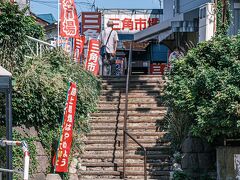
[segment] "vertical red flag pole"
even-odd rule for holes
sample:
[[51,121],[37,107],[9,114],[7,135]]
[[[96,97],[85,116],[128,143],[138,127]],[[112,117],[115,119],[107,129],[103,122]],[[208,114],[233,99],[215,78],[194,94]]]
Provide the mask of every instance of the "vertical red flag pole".
[[58,34],[57,41],[57,45],[59,48],[59,44],[60,38],[59,36],[60,32],[60,0],[58,0]]

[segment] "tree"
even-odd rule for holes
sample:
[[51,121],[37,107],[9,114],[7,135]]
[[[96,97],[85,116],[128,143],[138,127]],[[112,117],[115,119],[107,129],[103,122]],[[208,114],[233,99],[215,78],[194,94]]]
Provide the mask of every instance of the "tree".
[[25,15],[27,8],[23,10],[19,9],[18,5],[12,4],[9,2],[5,2],[1,0],[0,3],[0,64],[13,73],[15,73],[15,71],[19,71],[19,69],[24,60],[24,55],[26,55],[26,45],[27,35],[37,38],[44,36],[44,31],[42,27],[36,23],[32,17]]
[[194,135],[206,138],[211,141],[220,136],[225,137],[234,137],[239,136],[240,130],[240,51],[240,36],[234,37],[229,37],[222,35],[220,35],[210,41],[201,43],[195,48],[189,51],[187,55],[174,63],[174,67],[166,92],[166,96],[169,105],[173,110],[173,112],[179,112],[184,115],[186,119],[190,118],[192,123],[191,127],[191,131]]

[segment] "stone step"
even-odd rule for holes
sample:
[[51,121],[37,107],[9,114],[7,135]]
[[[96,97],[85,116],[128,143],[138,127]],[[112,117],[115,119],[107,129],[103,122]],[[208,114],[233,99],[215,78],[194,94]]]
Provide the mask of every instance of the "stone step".
[[[116,129],[110,128],[105,128],[107,129],[101,128],[96,128],[98,127],[94,128],[91,129],[92,133],[98,133],[115,132],[119,133],[119,132],[123,131],[123,128],[119,127],[121,128],[114,128]],[[154,128],[152,127],[144,129],[137,128],[133,127],[134,128],[128,128],[131,133],[140,132],[148,132],[146,133],[155,132],[162,132],[163,130],[159,128]]]
[[[94,163],[85,162],[81,163],[82,166],[89,167],[115,167],[119,168],[123,167],[123,163],[122,162],[120,163],[104,162],[98,163]],[[164,162],[160,163],[158,162],[157,162],[150,164],[148,162],[147,167],[148,169],[152,167],[153,165],[154,167],[154,169],[158,167],[160,167],[164,165],[165,166],[171,166],[172,164],[168,162]],[[143,167],[143,163],[126,163],[126,167],[132,168],[130,167],[137,168],[135,167],[139,168],[138,167],[142,168]]]
[[[128,107],[128,112],[131,113],[137,112],[140,113],[153,113],[165,111],[166,113],[167,109],[166,107]],[[97,111],[100,112],[104,113],[107,112],[117,112],[121,113],[125,111],[125,107],[120,108],[116,107],[100,107],[102,108],[97,108]]]
[[[154,103],[150,103],[146,102],[142,103],[134,103],[130,102],[129,104],[128,102],[128,107],[129,109],[138,108],[160,108],[161,106],[161,104],[156,102]],[[111,103],[103,102],[99,102],[98,109],[114,109],[112,108],[117,109],[125,109],[125,103]]]
[[[135,123],[139,124],[140,127],[142,125],[138,123],[153,123],[158,126],[164,126],[165,123],[164,118],[165,117],[159,117],[161,118],[155,117],[155,120],[154,118],[148,119],[144,118],[138,119],[128,119],[128,124],[137,124]],[[96,119],[98,118],[92,119],[90,119],[91,124],[107,124],[107,126],[110,122],[110,124],[114,124],[117,125],[122,124],[124,123],[124,119],[123,117],[119,118],[115,117],[116,118],[102,118]]]
[[[100,152],[101,150],[101,148],[106,148],[106,152],[107,150],[111,151],[113,149],[122,149],[123,147],[123,143],[120,143],[123,141],[121,141],[115,144],[87,144],[85,145],[86,149],[89,148],[93,148],[93,149],[95,148],[99,150]],[[160,147],[163,149],[169,148],[169,142],[165,141],[166,142],[152,142],[154,143],[148,142],[142,142],[141,145],[146,148],[151,150],[151,148]],[[129,140],[129,141],[128,145],[129,144],[128,148],[130,149],[134,149],[138,150],[139,149],[141,150],[140,146],[138,145],[134,142]],[[90,151],[90,149],[87,150]]]
[[[166,134],[168,133],[166,132],[133,132],[135,133],[130,132],[131,135],[137,139],[143,137],[148,138],[152,136],[159,136],[157,137],[161,136],[161,137],[165,135]],[[109,139],[111,137],[112,137],[116,136],[116,132],[102,132],[100,133],[91,133],[87,135],[88,139],[90,137],[107,137]],[[123,132],[123,131],[119,132],[117,134],[118,138],[120,135],[122,138]]]
[[[135,79],[139,80],[144,78],[147,79],[152,79],[156,78],[157,79],[162,79],[165,77],[161,75],[130,75],[129,78],[131,79]],[[113,80],[120,79],[126,79],[127,76],[125,75],[121,76],[107,76],[99,77],[103,80],[108,80],[115,79]]]
[[[128,99],[136,99],[140,98],[149,99],[156,99],[162,96],[164,96],[163,90],[147,91],[149,90],[130,90],[128,94]],[[125,100],[126,94],[124,89],[124,91],[118,90],[102,90],[100,94],[100,100],[102,97],[111,98],[115,97],[115,100]]]
[[[131,83],[129,84],[136,83],[163,83],[167,82],[166,80],[157,78],[150,79],[150,78],[148,79],[144,78],[146,79],[140,78],[142,79],[138,79],[130,78],[129,82]],[[102,79],[101,81],[104,85],[105,82],[106,84],[113,83],[121,83],[126,84],[126,79],[118,79],[120,78],[114,79],[115,78],[106,80]]]
[[[123,151],[122,149],[114,149],[116,150],[108,151],[85,151],[85,155],[86,155],[90,157],[91,155],[96,156],[102,157],[103,156],[108,156],[112,155],[109,158],[113,159],[117,157],[122,157]],[[169,148],[165,148],[160,151],[147,151],[147,156],[154,155],[159,156],[166,155],[166,156],[170,154]],[[131,156],[139,155],[140,156],[144,156],[144,151],[140,149],[134,149],[136,150],[132,150],[126,151],[126,155]],[[103,159],[101,158],[94,158],[97,159]],[[155,160],[157,160],[156,158]],[[164,160],[166,160],[165,158]],[[167,160],[169,160],[168,158]]]
[[[98,176],[107,175],[111,175],[120,176],[122,172],[118,171],[82,171],[80,172],[82,176],[85,175],[89,175],[87,176],[94,175]],[[167,176],[169,175],[169,171],[154,171],[150,173],[148,173],[148,175],[161,176]],[[127,170],[126,175],[129,176],[144,176],[144,172],[140,171],[130,171],[128,172]]]
[[[159,125],[154,122],[151,123],[149,122],[145,123],[138,124],[140,123],[134,123],[128,124],[129,133],[132,130],[144,130],[148,129],[155,130],[155,132],[162,132],[159,130],[163,129],[163,127]],[[122,123],[114,124],[116,123],[105,123],[101,122],[103,123],[95,123],[91,124],[91,129],[94,130],[104,130],[102,129],[109,130],[123,130],[123,128],[124,124]],[[138,131],[141,132],[143,131]]]
[[[122,142],[123,140],[119,138],[120,139],[113,140],[109,139],[105,140],[100,139],[94,140],[90,140],[88,139],[83,142],[86,144],[106,144],[104,145],[109,144],[113,144],[117,143],[120,144],[124,143]],[[139,143],[143,144],[147,144],[151,143],[160,144],[168,142],[163,140],[157,139],[137,139]],[[132,140],[130,138],[129,143],[130,144]]]
[[[137,87],[131,88],[130,86],[129,91],[130,93],[141,92],[141,91],[144,92],[150,92],[148,93],[153,92],[151,93],[156,92],[158,91],[159,93],[163,91],[164,89],[165,88],[161,86],[159,87],[153,86],[155,87],[149,86],[150,87],[145,87],[141,86],[143,87]],[[104,92],[105,89],[105,92],[126,92],[126,88],[124,87],[119,87],[109,86],[105,86],[107,87],[102,87],[102,91],[100,92]]]
[[[154,113],[149,114],[151,113],[149,113],[129,112],[128,114],[129,120],[132,117],[161,117],[166,115],[166,111],[164,112],[165,111],[157,113],[156,112]],[[97,112],[99,113],[93,113],[92,112],[91,117],[116,117],[123,116],[124,114],[124,112],[119,113],[115,112],[108,113],[104,112],[106,113],[101,113]]]
[[[85,180],[85,179],[88,180],[97,180],[95,179],[100,180],[123,180],[115,177],[110,178],[108,177],[104,178],[100,177],[101,178],[97,177],[91,177],[93,176],[87,177],[85,175],[84,179],[82,179],[80,176],[78,180]],[[128,180],[130,180],[129,178]]]
[[[119,143],[119,140],[121,144],[123,140],[123,138],[122,134],[119,135],[118,133],[117,135],[107,136],[87,136],[87,139],[92,141],[95,140],[100,140],[98,141],[109,139],[111,141],[117,141],[114,143]],[[154,142],[154,141],[156,142],[159,138],[163,143],[163,141],[167,142],[166,138],[163,137],[166,135],[152,135],[148,136],[141,136],[135,137],[137,141],[138,140],[142,140],[140,141],[146,140]]]
[[[106,146],[103,147],[103,145],[101,146],[87,146],[83,149],[86,151],[109,151],[118,150],[122,150],[122,147]],[[145,147],[147,150],[148,151],[167,151],[171,148],[168,146],[157,146],[149,145],[145,145]],[[140,149],[138,145],[137,145],[133,145],[135,146],[127,147],[127,151],[133,151],[131,150],[139,151],[137,150],[141,151],[141,147]]]
[[[147,90],[141,89],[143,90],[129,90],[128,94],[129,98],[133,98],[143,96],[143,95],[145,96],[141,98],[149,98],[159,96],[163,96],[164,94],[163,89],[152,90],[151,88],[151,90]],[[123,99],[125,99],[126,93],[126,89],[122,90],[124,89],[108,90],[103,90],[105,89],[101,90],[100,94],[101,96],[105,96],[110,97],[115,96],[119,97],[119,96]]]
[[[101,154],[103,155],[97,154],[98,155],[92,154],[83,154],[85,155],[81,156],[82,160],[89,159],[104,159],[104,160],[108,159],[112,159],[113,157],[113,155],[111,154]],[[162,154],[158,155],[147,155],[147,160],[154,160],[150,162],[154,162],[155,159],[157,161],[155,162],[160,162],[159,160],[161,159],[161,163],[164,159],[164,161],[169,158],[169,155],[167,154],[163,155],[165,154]],[[144,156],[142,155],[126,155],[126,159],[131,159],[144,160]],[[116,154],[114,158],[117,159],[122,159],[123,155],[121,154]]]
[[[129,86],[130,91],[131,89],[135,90],[133,89],[148,89],[163,88],[165,87],[165,84],[164,83],[160,84],[162,83],[148,83],[144,84],[138,83],[139,84],[133,83],[135,84],[130,83]],[[102,84],[101,87],[103,89],[126,89],[126,84],[116,83],[112,84]]]
[[[165,86],[166,84],[166,82],[164,81],[153,80],[151,81],[130,81],[129,83],[129,87],[145,86]],[[104,86],[111,86],[122,87],[126,87],[126,81],[102,81],[101,85]]]
[[[149,132],[149,130],[152,132],[158,132],[160,131],[160,127],[156,126],[149,125],[147,126],[139,126],[137,123],[134,127],[134,125],[128,125],[128,130],[132,132],[137,132],[135,131],[141,132],[145,132],[143,131]],[[114,126],[102,126],[96,125],[98,126],[93,125],[95,126],[92,125],[91,130],[104,130],[105,132],[119,130],[123,130],[123,124],[122,126],[118,126],[117,128]]]
[[[124,179],[120,179],[115,176],[113,177],[108,177],[110,176],[105,177],[105,178],[101,176],[102,177],[98,176],[96,177],[90,176],[84,176],[83,179],[80,177],[79,176],[79,180],[122,180]],[[150,180],[169,180],[169,176],[147,176],[147,179]],[[139,180],[143,180],[143,177],[141,176],[142,177],[136,176],[132,177],[126,177],[127,179],[125,180],[134,180],[138,179]]]
[[[155,96],[150,96],[146,93],[147,94],[133,94],[128,96],[128,99],[129,103],[158,103],[163,101],[161,96],[158,95],[158,94]],[[104,103],[125,103],[125,95],[122,95],[120,98],[118,92],[117,94],[113,94],[110,96],[100,96],[99,100],[99,104]]]
[[[156,171],[162,171],[171,170],[171,164],[167,162],[162,162],[164,163],[155,163],[147,164],[147,171],[150,173]],[[123,171],[123,167],[121,166],[101,167],[103,166],[88,167],[86,165],[86,171],[102,171],[100,170],[109,171]],[[134,167],[126,166],[126,171],[144,171],[144,163],[139,163],[140,166],[136,167]],[[117,164],[119,163],[115,163],[113,164]]]
[[[89,155],[93,154],[94,155],[100,155],[98,156],[105,155],[112,155],[112,158],[115,155],[122,156],[123,152],[123,149],[120,147],[116,148],[118,149],[114,148],[107,151],[105,150],[99,150],[98,148],[98,151],[90,150],[86,150],[85,152],[86,156],[87,154]],[[151,148],[147,147],[146,146],[147,152],[146,150],[147,155],[169,155],[170,153],[170,146],[165,145],[167,146],[161,145],[163,146],[157,145],[159,146],[151,146]],[[128,149],[126,151],[126,155],[139,155],[144,156],[144,152],[142,148],[136,146],[134,147],[128,147]]]
[[[144,82],[150,81],[154,81],[152,80],[159,81],[167,81],[167,79],[165,77],[161,76],[140,76],[132,75],[129,77],[129,81],[131,82],[136,81],[146,81]],[[103,81],[109,81],[107,82],[111,81],[115,82],[117,81],[121,82],[122,81],[126,81],[126,76],[117,77],[113,77],[113,76],[111,77],[104,77],[100,79]]]
[[[151,122],[158,121],[158,122],[163,120],[164,118],[164,116],[152,116],[154,117],[150,116],[129,116],[128,118],[128,122],[130,123],[134,123]],[[119,122],[123,122],[124,118],[124,116],[122,115],[118,116],[108,116],[104,117],[106,116],[101,117],[99,116],[94,116],[90,117],[90,121],[91,123],[95,123],[96,121],[103,122],[105,121],[110,123],[111,122],[116,123],[117,121]]]

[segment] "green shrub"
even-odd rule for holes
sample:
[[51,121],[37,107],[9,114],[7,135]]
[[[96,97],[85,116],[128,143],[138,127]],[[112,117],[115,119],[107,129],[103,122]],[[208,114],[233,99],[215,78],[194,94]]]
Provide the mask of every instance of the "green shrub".
[[234,137],[239,135],[240,131],[240,69],[240,36],[234,37],[218,36],[210,41],[201,43],[195,48],[189,51],[187,55],[174,63],[174,67],[166,92],[167,104],[172,107],[173,111],[179,112],[192,122],[191,132],[195,135],[204,137],[211,141],[220,136],[229,137]]
[[46,124],[53,126],[57,124],[61,123],[63,111],[66,100],[66,94],[69,80],[77,82],[78,92],[78,99],[76,117],[76,122],[81,115],[87,116],[88,113],[92,112],[95,108],[99,93],[100,86],[98,81],[92,74],[87,72],[76,63],[72,63],[69,57],[59,50],[54,50],[42,56],[42,58],[38,57],[28,60],[27,59],[22,68],[22,73],[14,79],[16,83],[14,87],[13,98],[13,112],[14,122],[16,125],[23,124],[31,126],[36,125],[40,126]]
[[38,38],[44,36],[44,31],[42,27],[36,23],[32,17],[26,15],[27,8],[23,10],[19,9],[18,5],[7,2],[0,0],[0,57],[0,65],[3,66],[11,72],[13,73],[18,72],[21,67],[24,60],[24,57],[27,53],[26,42],[27,38],[26,35]]

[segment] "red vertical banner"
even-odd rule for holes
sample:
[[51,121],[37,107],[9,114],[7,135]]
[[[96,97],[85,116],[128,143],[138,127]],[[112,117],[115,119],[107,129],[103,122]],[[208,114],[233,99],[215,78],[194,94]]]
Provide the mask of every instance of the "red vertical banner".
[[79,35],[79,23],[76,8],[74,1],[75,0],[61,0],[60,15],[60,36],[64,37],[73,38],[75,37],[76,39]]
[[67,100],[65,109],[64,110],[64,117],[62,127],[62,132],[60,137],[60,141],[57,152],[56,157],[55,172],[68,172],[68,165],[69,157],[71,149],[72,141],[73,130],[75,113],[76,112],[77,94],[77,89],[76,84],[71,82],[70,85],[67,96]]
[[74,59],[76,62],[80,62],[81,57],[83,53],[85,40],[85,36],[81,36],[77,38],[75,38],[74,43]]
[[95,75],[98,75],[99,71],[99,63],[98,61],[100,57],[100,44],[99,40],[93,39],[92,39],[89,41],[88,52],[86,64],[86,69],[91,72]]

